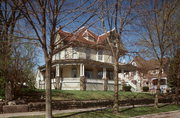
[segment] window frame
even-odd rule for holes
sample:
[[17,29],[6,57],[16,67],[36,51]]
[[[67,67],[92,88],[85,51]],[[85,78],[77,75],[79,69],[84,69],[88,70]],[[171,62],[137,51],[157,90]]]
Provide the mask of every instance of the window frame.
[[[77,52],[78,48],[77,47],[73,47],[72,50],[72,58],[74,59],[78,59],[78,50]],[[75,55],[76,55],[76,56],[75,57]]]
[[[97,61],[104,61],[103,50],[98,50],[97,53]],[[101,51],[101,55],[100,53]]]

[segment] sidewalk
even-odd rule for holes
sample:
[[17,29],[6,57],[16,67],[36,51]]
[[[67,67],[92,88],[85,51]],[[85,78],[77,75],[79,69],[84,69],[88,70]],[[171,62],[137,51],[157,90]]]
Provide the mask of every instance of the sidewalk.
[[[165,112],[154,114],[147,115],[132,117],[135,118],[180,118],[180,110],[178,111]],[[45,111],[39,111],[35,112],[24,112],[14,113],[10,113],[0,114],[0,118],[18,117],[19,116],[30,116],[41,115],[45,115]],[[88,108],[76,109],[60,110],[54,110],[53,113],[54,114],[68,113],[73,112],[79,112],[90,111],[101,110],[109,108],[107,107],[98,107],[94,108]],[[135,105],[136,107],[145,106],[153,106],[153,104],[148,104],[150,105]],[[130,106],[122,106],[119,108],[128,108],[132,107],[132,105]],[[165,105],[164,103],[163,105]]]
[[133,117],[130,118],[180,118],[180,110],[176,111],[164,112],[153,114],[145,115]]
[[[36,112],[28,112],[14,113],[10,113],[0,114],[0,118],[6,118],[13,117],[24,116],[28,116],[41,115],[45,115],[45,111],[38,111]],[[76,109],[62,110],[54,110],[53,113],[54,114],[66,113],[75,112],[79,112],[90,111],[104,109],[107,107],[98,107],[96,108],[90,108]]]

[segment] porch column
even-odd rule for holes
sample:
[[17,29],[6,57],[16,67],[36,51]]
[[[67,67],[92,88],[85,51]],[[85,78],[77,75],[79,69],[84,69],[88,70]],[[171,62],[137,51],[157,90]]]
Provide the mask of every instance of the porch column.
[[81,90],[85,91],[86,89],[86,79],[84,75],[84,64],[80,64],[80,90]]
[[103,85],[104,87],[104,91],[107,91],[108,89],[108,81],[106,68],[103,68],[103,78],[102,78],[104,81]]
[[125,78],[124,73],[124,69],[121,69],[121,75],[119,81],[120,79],[121,86],[120,84],[120,89],[123,90],[123,85],[124,87],[126,83],[126,79],[127,79],[129,78]]
[[124,79],[124,69],[121,69],[121,76],[120,81]]
[[80,76],[84,76],[84,64],[80,64]]
[[60,89],[60,76],[61,78],[60,73],[60,64],[57,64],[56,67],[56,84],[55,89]]

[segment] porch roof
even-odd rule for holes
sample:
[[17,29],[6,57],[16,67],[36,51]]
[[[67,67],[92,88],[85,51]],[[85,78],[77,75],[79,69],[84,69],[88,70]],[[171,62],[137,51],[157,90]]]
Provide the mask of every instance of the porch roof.
[[[53,61],[52,65],[59,64],[65,65],[68,64],[81,64],[90,65],[94,65],[99,67],[112,68],[113,70],[113,64],[111,63],[102,62],[89,59],[60,59],[62,60],[57,60]],[[130,71],[135,71],[136,69],[136,67],[130,64],[119,64],[119,72],[121,72],[122,68],[125,72]],[[41,69],[45,69],[45,65],[41,66],[39,68],[41,71]]]

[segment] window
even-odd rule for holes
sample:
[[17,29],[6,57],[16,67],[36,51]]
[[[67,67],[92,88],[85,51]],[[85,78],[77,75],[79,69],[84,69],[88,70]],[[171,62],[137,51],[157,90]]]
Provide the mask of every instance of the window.
[[90,70],[85,70],[85,77],[90,78],[92,78],[93,74],[94,73]]
[[97,74],[97,78],[100,79],[102,79],[103,75],[103,72],[101,71],[100,70]]
[[56,70],[55,70],[51,72],[51,79],[55,78],[56,76]]
[[77,59],[78,57],[77,53],[77,49],[78,48],[74,47],[72,49],[72,57],[73,59]]
[[61,52],[59,52],[59,59],[61,59]]
[[64,52],[65,56],[64,54],[65,59],[68,58],[67,48],[66,50],[65,48]]
[[113,72],[109,71],[107,71],[107,76],[109,80],[113,80]]
[[85,52],[86,54],[86,59],[90,59],[91,57],[91,50],[88,48],[87,47]]
[[97,55],[98,56],[97,59],[98,61],[102,61],[103,59],[103,51],[102,50],[98,50]]
[[72,77],[77,77],[77,68],[73,67],[72,70]]
[[94,41],[96,40],[92,37],[90,36],[88,36],[83,37],[87,40],[95,42]]

